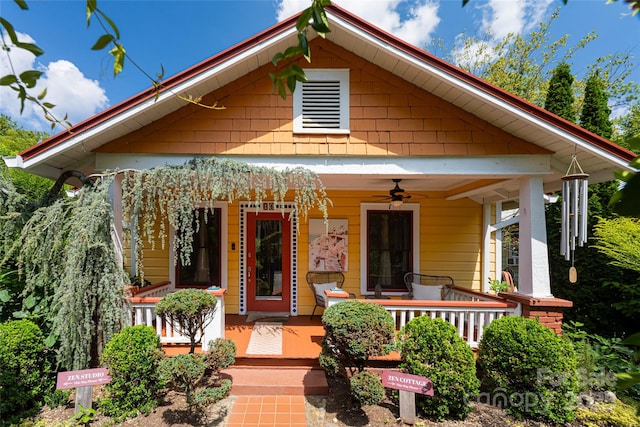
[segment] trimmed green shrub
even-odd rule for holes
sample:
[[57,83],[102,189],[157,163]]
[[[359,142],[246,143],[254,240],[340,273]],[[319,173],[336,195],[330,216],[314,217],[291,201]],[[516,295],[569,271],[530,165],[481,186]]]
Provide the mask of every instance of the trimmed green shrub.
[[321,352],[319,355],[319,364],[328,375],[332,376],[336,376],[341,375],[346,376],[346,371],[345,367],[338,358],[328,352],[328,347],[323,345]]
[[46,394],[53,386],[51,366],[48,356],[48,350],[44,342],[44,337],[39,327],[29,320],[17,320],[0,324],[0,415],[2,420],[10,421],[12,417],[39,408]]
[[220,370],[228,367],[234,364],[237,352],[237,347],[234,341],[230,339],[218,338],[209,342],[209,351],[206,353],[205,360],[207,368],[211,370],[213,374],[217,376]]
[[351,396],[361,405],[375,405],[381,402],[385,395],[385,389],[379,377],[368,371],[364,371],[356,374],[350,379]]
[[204,290],[198,289],[185,289],[169,294],[160,300],[156,305],[156,314],[173,323],[179,325],[190,340],[190,353],[194,353],[196,344],[199,342],[196,338],[201,330],[211,321],[213,312],[215,311],[217,300],[215,296]]
[[398,347],[401,354],[401,362],[399,367],[402,371],[412,374],[426,377],[432,380],[434,387],[434,396],[416,395],[416,403],[418,407],[426,416],[440,420],[451,418],[463,419],[471,410],[470,401],[477,395],[480,382],[476,376],[476,371],[473,351],[463,339],[459,337],[456,328],[449,323],[439,318],[433,319],[427,316],[421,316],[413,319],[401,329],[398,339]]
[[493,321],[485,330],[479,346],[478,361],[482,376],[483,395],[493,403],[506,408],[507,412],[518,418],[526,418],[551,421],[557,423],[565,423],[575,420],[576,399],[578,384],[576,356],[572,344],[535,320],[509,316]]
[[160,391],[163,386],[160,380],[158,370],[160,363],[164,356],[160,345],[160,341],[153,328],[149,326],[140,325],[124,328],[120,333],[116,334],[106,346],[101,358],[102,362],[108,367],[112,381],[105,386],[109,395],[98,403],[104,414],[112,417],[119,421],[123,420],[129,416],[134,416],[139,412],[147,414],[157,406]]
[[328,307],[321,318],[325,331],[323,342],[323,352],[326,357],[333,357],[338,360],[331,365],[348,367],[352,372],[362,372],[369,358],[373,356],[380,356],[388,354],[394,347],[395,324],[393,318],[383,307],[378,304],[353,300],[348,300]]
[[194,404],[194,395],[197,385],[203,377],[207,366],[205,360],[205,356],[201,354],[196,354],[190,353],[188,354],[181,354],[171,357],[166,358],[161,362],[159,370],[161,378],[166,382],[169,387],[185,393],[187,402],[190,406]]
[[[229,366],[235,362],[236,348],[235,343],[228,339],[219,338],[210,343],[211,351],[206,354],[183,354],[164,359],[160,365],[159,369],[161,377],[170,388],[185,393],[187,405],[203,410],[205,406],[218,401],[227,396],[230,392],[232,383],[227,379],[220,380],[219,371]],[[211,375],[205,375],[208,371]]]

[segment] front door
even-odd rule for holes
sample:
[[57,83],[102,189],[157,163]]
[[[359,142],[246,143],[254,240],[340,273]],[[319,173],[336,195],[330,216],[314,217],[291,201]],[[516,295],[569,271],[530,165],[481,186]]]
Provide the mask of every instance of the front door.
[[247,311],[276,312],[289,312],[290,303],[291,251],[291,224],[287,216],[283,216],[280,212],[247,212],[247,246],[246,261]]

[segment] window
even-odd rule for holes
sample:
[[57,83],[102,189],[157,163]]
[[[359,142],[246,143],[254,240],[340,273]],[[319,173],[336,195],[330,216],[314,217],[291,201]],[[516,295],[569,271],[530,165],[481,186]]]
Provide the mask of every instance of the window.
[[[199,230],[193,233],[193,246],[189,265],[184,265],[178,260],[175,277],[176,281],[176,285],[181,287],[221,285],[221,252],[224,247],[221,243],[221,209],[217,208],[212,213],[205,209],[198,209]],[[207,215],[206,222],[204,216]]]
[[379,205],[370,204],[362,208],[363,225],[362,240],[364,249],[362,253],[363,264],[362,275],[364,282],[361,287],[364,294],[373,294],[378,286],[383,293],[392,293],[407,292],[404,282],[404,276],[407,272],[416,271],[419,265],[419,237],[418,229],[419,205],[405,204],[400,208],[394,209],[389,209],[388,205]]
[[300,83],[293,95],[293,108],[294,112],[293,125],[294,133],[349,133],[349,69],[312,69],[305,71],[308,81]]

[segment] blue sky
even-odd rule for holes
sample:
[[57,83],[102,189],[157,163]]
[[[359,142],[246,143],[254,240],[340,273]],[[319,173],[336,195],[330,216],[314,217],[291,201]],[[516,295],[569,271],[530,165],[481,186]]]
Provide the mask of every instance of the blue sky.
[[[472,36],[483,29],[490,29],[497,39],[510,32],[527,34],[541,22],[547,22],[552,12],[559,7],[560,18],[552,25],[554,37],[570,34],[568,45],[572,46],[593,30],[600,36],[577,56],[572,65],[572,71],[580,77],[595,59],[606,54],[628,52],[634,57],[636,66],[631,80],[640,82],[640,18],[631,16],[623,0],[610,4],[603,0],[569,0],[567,6],[560,0],[472,0],[463,9],[461,0],[343,0],[336,3],[393,34],[425,49],[433,38],[440,38],[451,48],[462,32]],[[167,78],[263,30],[310,4],[310,0],[262,0],[258,1],[188,0],[98,0],[98,6],[118,25],[126,50],[143,70],[152,75],[158,73],[162,64]],[[47,52],[38,58],[15,49],[11,53],[11,62],[18,71],[34,67],[45,72],[40,85],[48,87],[47,100],[57,105],[55,111],[60,117],[67,113],[72,123],[76,123],[136,94],[150,86],[149,80],[129,62],[122,73],[114,79],[109,58],[105,51],[96,52],[89,50],[101,32],[97,22],[86,28],[84,0],[27,0],[30,10],[22,11],[10,0],[0,0],[0,15],[13,24],[23,41],[33,41]],[[28,105],[23,113],[19,115],[19,104],[13,92],[0,87],[0,113],[7,114],[27,129],[49,130],[48,124],[42,117],[42,113]],[[7,74],[9,60],[0,51],[0,75]]]

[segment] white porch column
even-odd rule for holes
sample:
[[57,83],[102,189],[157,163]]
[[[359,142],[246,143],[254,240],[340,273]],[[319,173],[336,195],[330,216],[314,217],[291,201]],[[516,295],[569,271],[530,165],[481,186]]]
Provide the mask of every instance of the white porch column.
[[210,323],[206,326],[203,332],[203,336],[201,342],[201,347],[203,352],[206,352],[210,350],[209,345],[210,342],[218,338],[225,338],[225,322],[226,310],[224,296],[226,289],[218,288],[214,290],[208,290],[208,292],[214,295],[217,299],[216,308]]
[[519,293],[534,297],[551,297],[546,234],[544,203],[543,180],[541,176],[521,177],[520,184],[520,202],[519,253],[519,270],[518,283]]

